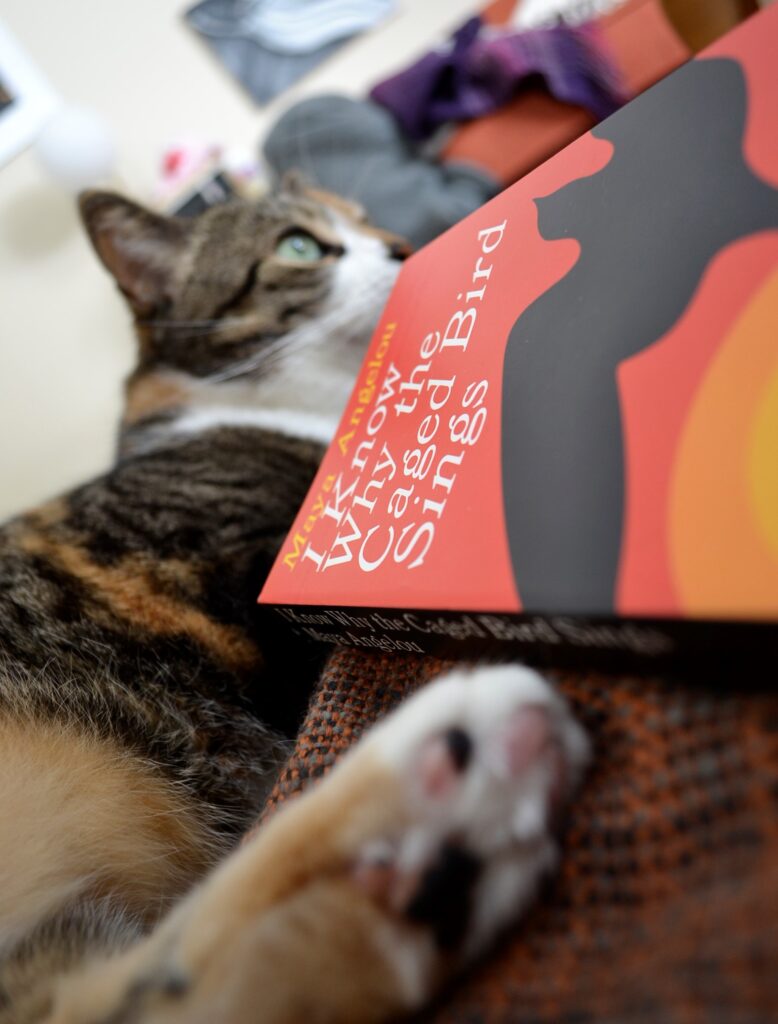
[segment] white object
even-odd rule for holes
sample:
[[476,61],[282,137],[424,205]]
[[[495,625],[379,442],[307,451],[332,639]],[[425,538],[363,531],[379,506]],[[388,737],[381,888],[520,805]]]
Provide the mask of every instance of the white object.
[[26,55],[10,32],[0,22],[0,83],[12,102],[0,108],[0,165],[10,159],[32,143],[40,130],[57,108],[60,101],[44,77]]
[[260,163],[252,150],[242,146],[235,145],[227,148],[222,152],[221,161],[223,168],[235,177],[244,180],[253,180],[259,176],[261,169]]
[[516,31],[548,27],[560,21],[568,25],[577,26],[604,15],[622,4],[625,0],[523,0],[517,5],[512,18],[512,26]]
[[38,138],[35,147],[38,158],[50,175],[68,190],[74,192],[100,184],[112,176],[115,163],[115,149],[111,133],[106,121],[93,111],[77,107],[62,107],[48,122]]

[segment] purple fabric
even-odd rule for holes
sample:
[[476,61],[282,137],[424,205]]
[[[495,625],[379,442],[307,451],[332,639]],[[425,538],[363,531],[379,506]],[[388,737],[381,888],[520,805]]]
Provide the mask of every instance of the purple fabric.
[[484,31],[481,19],[476,16],[467,22],[453,35],[451,49],[432,51],[400,73],[376,85],[370,93],[372,99],[386,107],[392,112],[409,138],[419,140],[426,138],[444,123],[474,119],[494,110],[512,98],[521,83],[534,74],[541,76],[551,94],[559,100],[587,108],[598,120],[608,116],[626,101],[615,66],[599,44],[595,29],[588,27],[574,29],[562,26],[516,33],[496,33],[492,30]]

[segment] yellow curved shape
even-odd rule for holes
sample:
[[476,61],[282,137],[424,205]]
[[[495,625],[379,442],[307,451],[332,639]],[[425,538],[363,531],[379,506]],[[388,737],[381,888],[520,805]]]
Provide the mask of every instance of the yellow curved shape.
[[776,394],[771,385],[778,365],[778,271],[768,278],[730,329],[699,388],[679,444],[669,498],[670,556],[677,590],[685,613],[706,617],[775,617],[778,612],[778,549],[773,542],[778,528],[778,482],[775,467],[778,457]]

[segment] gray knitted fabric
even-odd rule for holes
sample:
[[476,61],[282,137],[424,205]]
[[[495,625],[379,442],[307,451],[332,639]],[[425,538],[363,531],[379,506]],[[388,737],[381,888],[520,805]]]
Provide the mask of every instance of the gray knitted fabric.
[[325,95],[302,101],[288,110],[273,127],[264,142],[264,156],[276,176],[293,169],[301,171],[312,184],[362,203],[372,223],[403,236],[416,248],[426,243],[494,196],[500,190],[497,181],[473,165],[437,162],[420,154],[403,136],[392,115],[370,100],[356,100],[336,95]]

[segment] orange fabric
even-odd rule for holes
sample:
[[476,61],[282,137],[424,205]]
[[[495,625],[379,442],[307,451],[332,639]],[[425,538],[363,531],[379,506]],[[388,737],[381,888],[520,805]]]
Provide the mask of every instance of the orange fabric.
[[[593,126],[595,122],[588,112],[557,100],[540,88],[528,88],[509,104],[492,114],[461,126],[444,149],[441,159],[477,165],[505,185],[518,179]],[[658,0],[631,0],[596,22],[622,71],[628,92],[637,94],[667,74],[689,57],[690,53],[671,27]],[[491,24],[505,23],[515,6],[515,0],[497,0],[483,14]]]
[[487,172],[505,186],[522,177],[592,127],[596,123],[587,111],[558,101],[539,88],[531,88],[499,110],[461,126],[446,146],[442,154],[443,161],[472,164]]
[[634,94],[641,92],[668,74],[691,57],[691,52],[676,33],[665,13],[659,0],[633,0],[599,20],[599,24],[606,40],[617,60],[629,91]]
[[493,0],[493,2],[487,5],[480,13],[481,19],[486,23],[495,26],[503,25],[508,22],[517,6],[517,0]]
[[[593,739],[596,759],[570,811],[560,869],[537,906],[508,939],[431,1010],[415,1019],[433,1024],[759,1024],[778,1019],[777,923],[778,889],[778,698],[770,689],[769,673],[763,680],[734,678],[726,685],[600,675],[585,671],[551,674]],[[337,648],[314,695],[294,751],[265,813],[304,790],[310,780],[323,774],[374,721],[448,665],[435,659],[395,655],[375,655]]]

